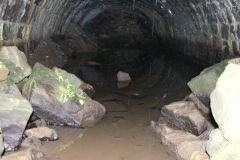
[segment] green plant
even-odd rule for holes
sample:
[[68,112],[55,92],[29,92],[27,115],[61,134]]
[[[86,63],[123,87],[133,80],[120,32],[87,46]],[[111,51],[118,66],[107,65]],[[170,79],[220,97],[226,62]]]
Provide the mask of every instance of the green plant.
[[0,69],[7,69],[7,68],[3,62],[1,60],[0,62]]
[[83,105],[84,103],[85,96],[83,91],[81,89],[80,93],[77,92],[77,88],[75,86],[70,83],[69,82],[68,80],[63,78],[62,76],[57,73],[56,72],[57,78],[57,79],[60,84],[59,88],[62,93],[60,97],[60,101],[64,103],[68,102],[69,99],[74,97],[75,96],[77,97],[80,104]]

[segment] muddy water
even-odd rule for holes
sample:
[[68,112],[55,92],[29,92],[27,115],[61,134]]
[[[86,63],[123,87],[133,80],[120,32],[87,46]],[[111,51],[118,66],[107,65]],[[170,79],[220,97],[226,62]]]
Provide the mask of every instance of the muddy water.
[[[48,155],[53,156],[61,160],[136,160],[174,160],[167,153],[158,138],[151,133],[149,126],[151,120],[157,121],[162,106],[171,102],[183,99],[190,92],[186,84],[193,76],[199,72],[199,69],[185,63],[175,63],[175,61],[164,61],[152,67],[150,72],[134,79],[128,87],[120,89],[117,86],[115,82],[108,79],[103,85],[96,87],[96,94],[94,98],[105,106],[107,110],[106,116],[93,128],[83,129],[61,128],[56,128],[59,134],[59,140],[54,142],[44,142],[45,153]],[[108,77],[106,75],[102,77]]]

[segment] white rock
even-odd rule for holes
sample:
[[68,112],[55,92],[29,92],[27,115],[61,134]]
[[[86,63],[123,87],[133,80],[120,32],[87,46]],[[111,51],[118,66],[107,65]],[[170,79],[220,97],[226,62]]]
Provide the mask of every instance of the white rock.
[[221,130],[220,129],[216,129],[212,131],[209,137],[209,141],[207,143],[206,149],[208,153],[211,156],[209,157],[213,157],[224,143],[228,142],[227,141],[223,136],[223,134]]
[[125,72],[119,71],[117,75],[117,78],[118,82],[127,82],[131,81],[131,78],[129,74]]
[[213,115],[219,127],[223,132],[224,137],[228,140],[231,141],[240,141],[240,129],[239,125],[240,119],[240,65],[236,64],[228,64],[228,65],[225,70],[220,77],[217,82],[216,87],[212,93],[210,97],[211,99],[211,107]]

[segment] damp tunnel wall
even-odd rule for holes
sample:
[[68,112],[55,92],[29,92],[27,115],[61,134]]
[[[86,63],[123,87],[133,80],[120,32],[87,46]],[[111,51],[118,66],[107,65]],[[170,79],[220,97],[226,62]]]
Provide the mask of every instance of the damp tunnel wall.
[[107,10],[126,10],[134,14],[144,15],[153,24],[154,33],[160,37],[164,42],[172,47],[176,55],[188,57],[201,63],[214,63],[223,59],[238,56],[240,52],[239,42],[240,34],[240,2],[236,0],[205,0],[201,1],[191,0],[136,0],[131,1],[127,0],[1,0],[0,5],[0,39],[1,45],[5,45],[9,44],[16,45],[26,44],[33,41],[39,41],[47,38],[55,34],[63,34],[66,30],[71,22],[77,23],[83,27],[87,22],[92,20],[99,14]]

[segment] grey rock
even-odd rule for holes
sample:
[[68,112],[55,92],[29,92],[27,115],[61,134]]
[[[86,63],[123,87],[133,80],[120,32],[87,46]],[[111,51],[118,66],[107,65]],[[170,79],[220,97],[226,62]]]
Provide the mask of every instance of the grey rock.
[[36,128],[28,129],[23,133],[28,137],[35,137],[41,140],[51,141],[56,140],[58,139],[58,135],[56,131],[53,129],[51,129],[47,127],[40,127]]
[[169,124],[175,127],[189,132],[193,134],[198,136],[208,129],[209,125],[209,124],[208,120],[204,117],[202,115],[198,109],[197,110],[193,102],[185,101],[178,101],[180,102],[175,102],[168,105],[163,106],[161,112],[160,120],[163,119]]
[[28,81],[23,88],[23,95],[29,100],[33,107],[35,113],[39,118],[44,119],[47,123],[61,126],[65,125],[71,127],[85,127],[93,125],[104,116],[105,112],[104,106],[88,97],[87,94],[80,89],[78,89],[73,85],[69,83],[67,79],[64,79],[62,75],[57,74],[50,69],[45,67],[38,63],[33,67],[33,72]]
[[25,54],[19,50],[18,49],[17,47],[13,46],[11,47],[1,47],[0,50],[0,59],[8,69],[9,71],[9,78],[15,82],[16,83],[20,82],[22,80],[26,77],[30,75],[32,70],[31,69],[31,68],[27,62],[27,60]]
[[209,157],[213,157],[221,147],[223,144],[227,142],[227,141],[224,137],[222,131],[220,129],[216,129],[212,131],[209,137],[209,141],[207,143],[206,149],[208,153],[211,156]]
[[30,103],[25,99],[23,97],[10,95],[6,94],[0,93],[0,123],[0,128],[2,128],[3,135],[4,141],[4,146],[6,151],[12,151],[16,149],[20,142],[25,128],[29,118],[32,113],[32,108]]
[[55,68],[54,66],[53,71],[56,73],[60,75],[65,79],[68,80],[69,83],[73,85],[77,88],[79,88],[83,90],[89,97],[92,97],[94,95],[95,91],[93,87],[94,86],[90,86],[92,85],[86,83],[79,78],[73,74],[69,73],[66,71],[56,67]]

